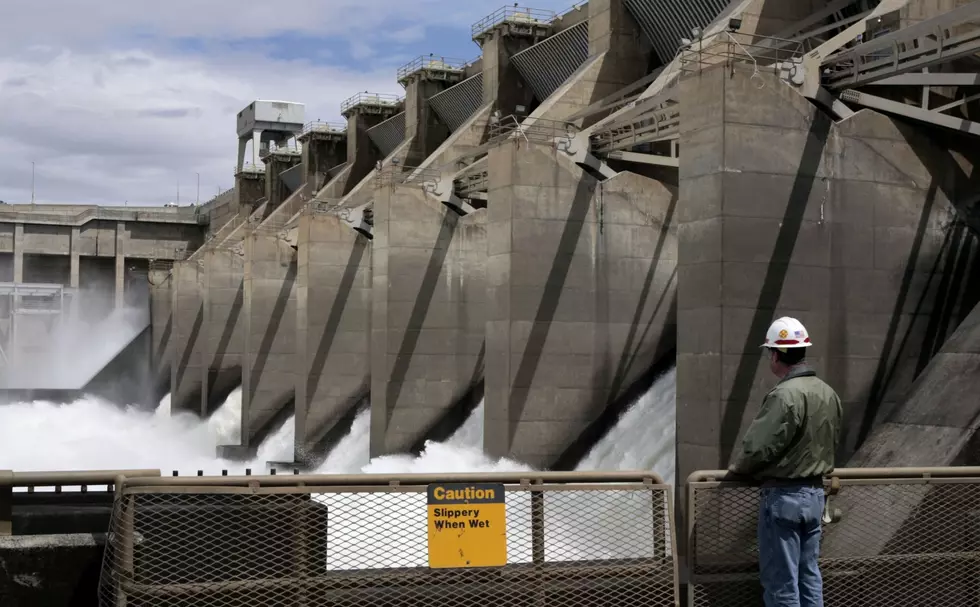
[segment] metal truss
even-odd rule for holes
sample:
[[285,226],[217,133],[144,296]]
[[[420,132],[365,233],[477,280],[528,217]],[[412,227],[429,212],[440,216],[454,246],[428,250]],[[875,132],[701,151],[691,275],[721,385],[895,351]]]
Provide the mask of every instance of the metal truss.
[[[980,98],[980,94],[959,94],[956,101],[934,104],[933,99],[943,99],[931,95],[931,87],[946,87],[963,88],[980,86],[980,74],[970,72],[968,66],[953,64],[958,60],[974,56],[980,51],[980,30],[976,23],[980,16],[980,1],[975,1],[906,28],[884,33],[840,52],[834,52],[821,61],[821,87],[839,94],[839,102],[865,107],[972,135],[980,135],[980,124],[946,113]],[[921,87],[918,105],[857,89],[871,86],[885,94],[889,87],[902,87],[900,98],[908,98],[910,89]]]

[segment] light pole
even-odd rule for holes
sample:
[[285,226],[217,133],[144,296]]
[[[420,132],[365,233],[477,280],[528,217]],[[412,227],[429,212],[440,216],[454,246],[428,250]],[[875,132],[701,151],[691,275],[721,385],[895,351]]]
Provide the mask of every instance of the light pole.
[[32,179],[31,196],[32,194],[31,200],[31,204],[34,205],[36,200],[35,195],[35,163],[36,162],[32,161]]
[[196,205],[199,206],[200,204],[200,173],[196,173],[197,177],[197,188]]

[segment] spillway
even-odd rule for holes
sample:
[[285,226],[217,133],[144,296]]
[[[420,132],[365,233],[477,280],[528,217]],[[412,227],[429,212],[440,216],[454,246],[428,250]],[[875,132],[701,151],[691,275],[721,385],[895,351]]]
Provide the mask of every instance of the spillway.
[[[83,398],[67,406],[41,401],[0,406],[0,467],[18,470],[60,470],[156,468],[166,471],[176,470],[183,474],[218,474],[223,469],[235,474],[251,468],[256,474],[266,469],[266,462],[290,459],[294,440],[294,420],[288,419],[264,441],[253,460],[244,463],[215,458],[215,446],[236,441],[240,435],[241,390],[237,388],[210,418],[203,421],[190,414],[171,415],[169,396],[164,398],[157,409],[151,412],[132,407],[123,409],[97,398]],[[484,406],[481,402],[462,426],[445,442],[428,441],[420,455],[391,455],[369,458],[370,407],[364,407],[356,416],[347,435],[339,441],[316,471],[320,473],[351,473],[508,471],[532,469],[518,461],[487,458],[482,449]],[[623,414],[619,421],[579,464],[579,470],[653,469],[669,481],[673,479],[674,398],[675,373],[672,369],[657,380],[651,389]]]

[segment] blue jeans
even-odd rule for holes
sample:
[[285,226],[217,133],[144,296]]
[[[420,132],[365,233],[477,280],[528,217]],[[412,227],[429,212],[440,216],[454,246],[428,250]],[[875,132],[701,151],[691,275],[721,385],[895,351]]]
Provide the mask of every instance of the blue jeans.
[[821,520],[825,497],[823,489],[809,486],[781,486],[762,488],[758,522],[758,535],[761,580],[764,590],[765,607],[823,607],[822,579],[818,564],[821,533]]

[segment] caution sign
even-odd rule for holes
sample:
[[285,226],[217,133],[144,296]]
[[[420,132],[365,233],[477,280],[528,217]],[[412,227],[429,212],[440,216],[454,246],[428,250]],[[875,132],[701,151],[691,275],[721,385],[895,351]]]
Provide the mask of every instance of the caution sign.
[[507,559],[504,484],[439,484],[429,485],[427,493],[428,515],[428,544],[429,566],[433,568],[460,568],[504,566]]

